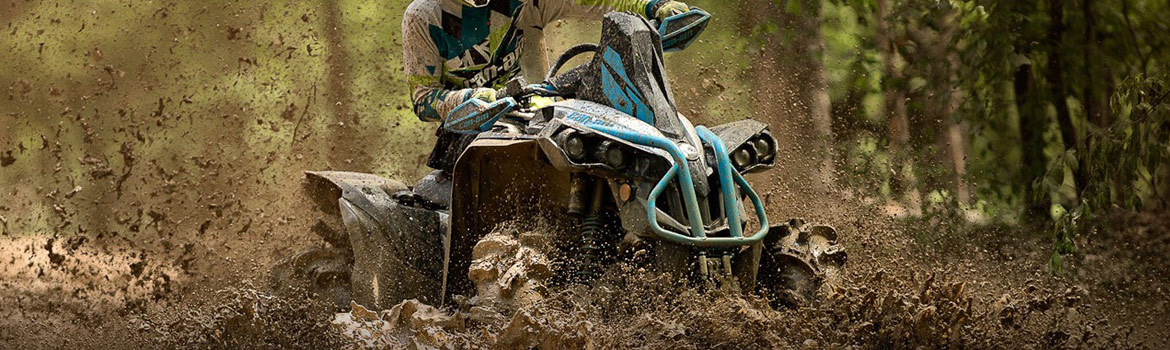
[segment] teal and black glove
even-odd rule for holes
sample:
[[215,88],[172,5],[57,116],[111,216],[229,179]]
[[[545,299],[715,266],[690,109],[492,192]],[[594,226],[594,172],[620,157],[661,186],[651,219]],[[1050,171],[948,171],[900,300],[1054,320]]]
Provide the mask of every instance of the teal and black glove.
[[686,12],[690,10],[689,6],[683,2],[671,0],[651,0],[646,7],[646,12],[647,16],[657,19],[660,21],[664,20],[669,17]]

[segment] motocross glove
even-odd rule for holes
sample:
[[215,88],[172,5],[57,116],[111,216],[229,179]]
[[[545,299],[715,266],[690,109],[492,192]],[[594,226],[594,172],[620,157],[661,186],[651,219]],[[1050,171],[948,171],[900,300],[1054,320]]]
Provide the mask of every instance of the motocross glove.
[[690,9],[688,5],[679,1],[667,0],[652,0],[647,6],[647,15],[651,14],[660,21],[664,20],[669,17],[689,11]]
[[496,101],[497,97],[497,92],[495,89],[485,88],[475,88],[470,91],[470,95],[464,100],[478,99],[483,101],[489,103]]

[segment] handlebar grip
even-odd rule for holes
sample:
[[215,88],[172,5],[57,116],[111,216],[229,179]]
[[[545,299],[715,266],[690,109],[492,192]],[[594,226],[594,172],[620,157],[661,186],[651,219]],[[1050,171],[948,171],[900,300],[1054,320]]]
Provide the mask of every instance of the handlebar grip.
[[512,79],[502,88],[497,92],[497,98],[516,97],[526,94],[525,88],[529,85],[525,78],[521,76],[519,76]]

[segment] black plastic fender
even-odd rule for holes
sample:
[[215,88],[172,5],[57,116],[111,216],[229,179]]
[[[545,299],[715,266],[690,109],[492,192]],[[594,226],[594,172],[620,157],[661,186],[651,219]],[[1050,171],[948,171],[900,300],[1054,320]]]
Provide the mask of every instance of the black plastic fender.
[[729,153],[739,148],[750,139],[758,135],[763,135],[771,140],[772,156],[765,161],[741,170],[744,173],[749,173],[756,172],[771,168],[775,163],[775,154],[777,150],[777,142],[774,137],[768,129],[768,125],[762,122],[748,119],[722,124],[709,128],[723,141]]
[[306,172],[311,193],[321,202],[333,197],[352,249],[353,267],[350,278],[355,301],[368,307],[388,308],[405,299],[415,299],[436,303],[441,301],[448,234],[446,213],[401,204],[393,197],[394,193],[407,190],[406,185],[371,174],[344,172]]

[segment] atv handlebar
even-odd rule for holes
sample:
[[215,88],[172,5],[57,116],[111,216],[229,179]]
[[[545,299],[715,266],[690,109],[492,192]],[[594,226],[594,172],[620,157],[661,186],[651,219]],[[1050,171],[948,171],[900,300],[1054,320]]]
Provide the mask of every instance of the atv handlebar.
[[[554,63],[546,74],[544,82],[539,84],[528,84],[521,76],[508,82],[498,93],[496,102],[488,103],[472,99],[456,107],[444,122],[443,127],[451,131],[464,134],[476,134],[487,130],[506,113],[523,105],[526,99],[533,96],[572,96],[574,88],[568,87],[566,92],[558,91],[558,86],[566,84],[556,80],[564,80],[573,86],[579,78],[579,74],[569,74],[566,79],[556,74],[570,59],[584,53],[591,52],[596,53],[599,48],[597,44],[579,44],[565,51]],[[663,50],[667,52],[681,50],[693,43],[706,26],[711,14],[693,6],[690,11],[669,17],[661,21],[649,20],[651,26],[657,28]]]
[[[652,27],[657,28],[662,46],[664,52],[670,52],[683,50],[696,40],[705,29],[711,16],[709,13],[697,7],[693,7],[687,12],[669,17],[661,21],[654,19],[648,20]],[[595,52],[599,49],[597,44],[586,43],[571,47],[561,54],[553,64],[545,75],[545,81],[551,81],[559,70],[571,59],[583,53]]]

